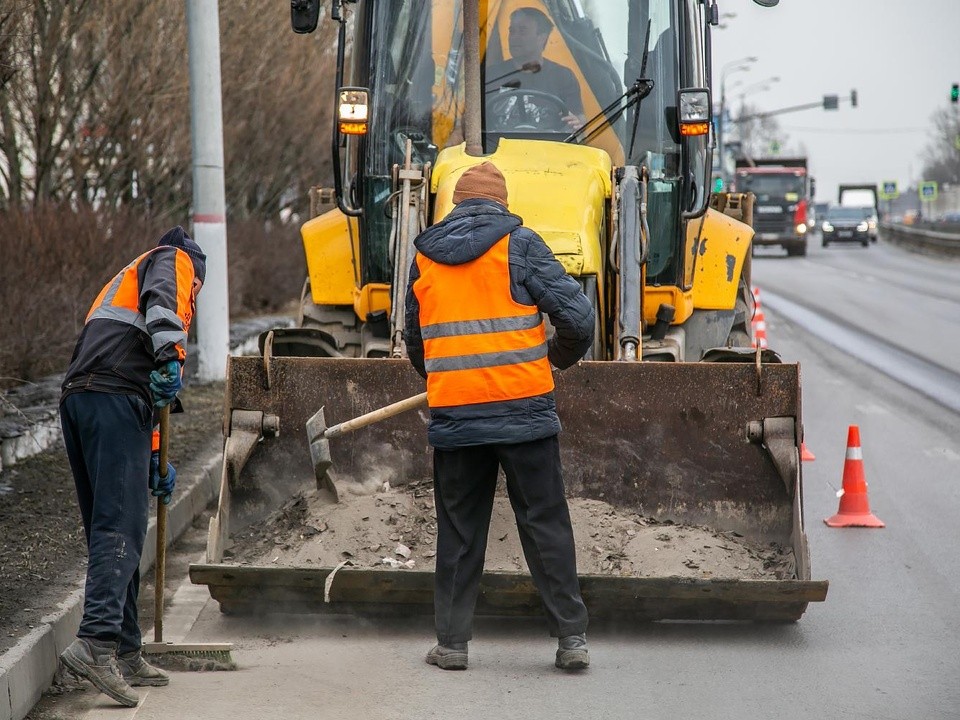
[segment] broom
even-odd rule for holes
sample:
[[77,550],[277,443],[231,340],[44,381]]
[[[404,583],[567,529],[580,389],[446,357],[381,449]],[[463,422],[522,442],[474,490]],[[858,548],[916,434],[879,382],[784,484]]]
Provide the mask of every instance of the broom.
[[[196,670],[235,670],[236,666],[231,657],[232,643],[200,643],[178,644],[163,641],[163,624],[166,542],[167,507],[158,496],[157,509],[155,578],[155,611],[154,642],[143,644],[142,652],[150,657],[156,664],[177,669]],[[161,479],[166,478],[168,464],[169,422],[170,408],[168,404],[161,409],[159,423],[159,468]]]

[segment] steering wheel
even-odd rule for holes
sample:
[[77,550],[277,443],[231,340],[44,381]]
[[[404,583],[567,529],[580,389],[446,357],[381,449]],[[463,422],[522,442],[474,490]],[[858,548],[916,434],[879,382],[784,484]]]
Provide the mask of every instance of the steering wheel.
[[491,92],[487,99],[486,116],[489,130],[498,131],[519,131],[568,132],[569,128],[562,118],[571,113],[566,104],[558,95],[542,91],[519,88],[512,88]]

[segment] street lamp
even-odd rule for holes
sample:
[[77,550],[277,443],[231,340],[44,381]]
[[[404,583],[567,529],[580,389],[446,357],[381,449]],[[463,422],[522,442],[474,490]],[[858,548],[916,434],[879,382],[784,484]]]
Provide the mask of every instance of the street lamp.
[[750,70],[750,66],[759,59],[755,56],[749,56],[726,63],[722,66],[720,76],[720,87],[721,93],[719,119],[717,131],[717,141],[720,170],[720,175],[725,188],[727,181],[724,153],[723,132],[725,108],[725,99],[726,79],[729,74]]

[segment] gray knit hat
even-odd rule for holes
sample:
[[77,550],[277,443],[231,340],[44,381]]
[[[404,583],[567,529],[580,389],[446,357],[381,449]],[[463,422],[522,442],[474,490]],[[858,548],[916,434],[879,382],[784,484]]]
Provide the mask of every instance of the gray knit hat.
[[198,244],[190,238],[182,227],[178,226],[164,233],[158,242],[158,246],[173,246],[187,253],[190,257],[193,263],[196,277],[203,283],[205,278],[206,266],[206,256]]

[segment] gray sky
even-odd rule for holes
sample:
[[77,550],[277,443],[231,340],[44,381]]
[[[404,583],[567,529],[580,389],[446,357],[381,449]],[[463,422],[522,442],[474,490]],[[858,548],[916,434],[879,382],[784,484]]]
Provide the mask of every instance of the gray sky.
[[[762,8],[750,0],[717,0],[721,15],[734,12],[737,17],[721,19],[726,27],[713,32],[715,100],[719,102],[721,68],[727,63],[752,55],[759,59],[748,72],[727,72],[727,104],[738,108],[740,90],[774,75],[781,78],[769,91],[748,95],[746,101],[764,112],[820,100],[825,93],[847,97],[853,87],[858,91],[858,108],[843,101],[835,112],[816,109],[785,114],[776,118],[789,138],[782,154],[805,146],[817,184],[818,201],[835,201],[838,183],[897,181],[901,190],[921,179],[924,151],[932,137],[932,114],[949,103],[950,83],[960,81],[960,0],[782,0],[776,8]],[[743,86],[730,89],[739,80]]]

